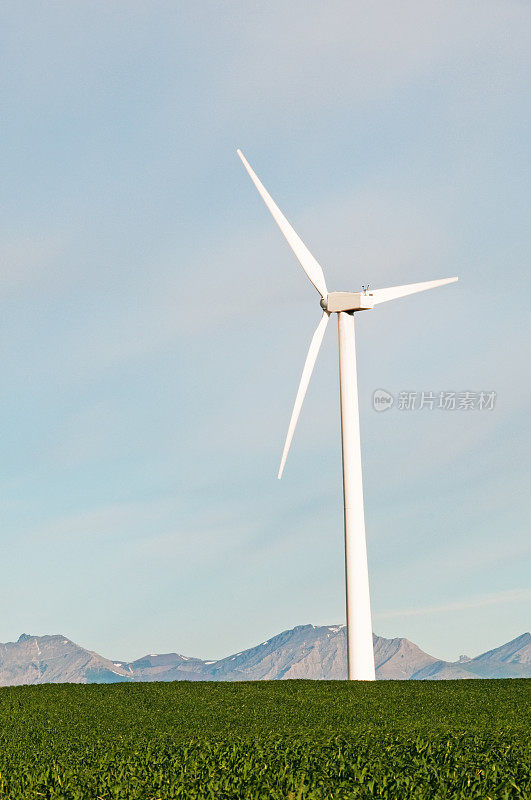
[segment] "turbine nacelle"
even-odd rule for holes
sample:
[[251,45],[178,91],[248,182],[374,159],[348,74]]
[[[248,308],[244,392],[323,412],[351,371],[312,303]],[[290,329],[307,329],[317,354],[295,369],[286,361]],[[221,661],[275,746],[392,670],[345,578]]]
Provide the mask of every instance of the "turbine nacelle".
[[374,303],[373,293],[357,292],[330,292],[326,297],[322,299],[320,304],[324,311],[330,313],[346,311],[351,311],[372,310]]

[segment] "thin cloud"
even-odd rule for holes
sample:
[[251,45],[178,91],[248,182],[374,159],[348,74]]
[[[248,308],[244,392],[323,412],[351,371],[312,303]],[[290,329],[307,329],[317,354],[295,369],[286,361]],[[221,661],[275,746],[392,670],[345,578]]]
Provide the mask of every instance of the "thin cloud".
[[383,619],[392,619],[415,616],[428,616],[441,613],[450,613],[467,609],[476,608],[481,608],[492,605],[519,602],[526,602],[531,600],[531,590],[521,589],[515,589],[476,597],[463,599],[450,603],[415,608],[392,610],[374,613],[376,618]]

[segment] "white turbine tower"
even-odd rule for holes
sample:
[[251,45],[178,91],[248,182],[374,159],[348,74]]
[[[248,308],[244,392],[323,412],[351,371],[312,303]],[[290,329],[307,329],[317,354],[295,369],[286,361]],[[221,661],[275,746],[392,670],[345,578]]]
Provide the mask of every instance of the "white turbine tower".
[[239,149],[238,154],[257,189],[309,279],[321,296],[322,317],[312,338],[304,366],[288,430],[278,475],[281,479],[290,446],[310,379],[331,313],[338,314],[340,394],[343,468],[346,586],[347,642],[348,676],[350,680],[375,680],[375,673],[364,514],[355,342],[354,313],[371,309],[378,304],[457,281],[456,277],[361,292],[328,292],[322,268],[286,219],[252,169]]

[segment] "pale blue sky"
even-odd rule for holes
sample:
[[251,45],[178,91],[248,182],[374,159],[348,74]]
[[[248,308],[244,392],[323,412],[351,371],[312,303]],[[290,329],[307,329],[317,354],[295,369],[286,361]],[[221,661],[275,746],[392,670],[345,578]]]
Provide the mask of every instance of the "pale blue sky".
[[[67,2],[6,4],[0,12],[2,212],[0,247],[1,386],[0,539],[2,562],[0,642],[23,633],[61,633],[110,657],[133,658],[148,652],[174,651],[210,658],[241,650],[296,624],[344,622],[343,556],[336,332],[330,325],[281,483],[275,477],[307,343],[319,317],[318,299],[261,202],[234,151],[241,149],[325,270],[330,290],[385,286],[459,274],[460,283],[358,315],[358,353],[368,541],[375,632],[387,636],[405,635],[436,656],[452,658],[495,646],[529,629],[529,279],[527,189],[529,123],[529,5],[525,2],[303,2]],[[373,412],[370,397],[374,390],[496,390],[499,398],[494,412]]]

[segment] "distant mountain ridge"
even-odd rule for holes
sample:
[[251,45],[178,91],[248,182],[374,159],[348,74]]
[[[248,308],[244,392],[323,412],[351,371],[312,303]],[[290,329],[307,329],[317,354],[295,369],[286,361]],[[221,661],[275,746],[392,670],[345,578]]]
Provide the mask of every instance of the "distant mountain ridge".
[[109,683],[123,680],[122,672],[117,670],[113,662],[81,647],[62,635],[31,636],[23,633],[16,643],[0,644],[0,686],[30,684],[68,682],[81,683]]
[[[319,679],[346,679],[346,634],[344,626],[324,626],[302,625],[286,631],[252,648],[222,659],[210,661],[189,657],[177,653],[150,654],[131,662],[107,659],[60,635],[36,636],[22,634],[17,642],[0,644],[0,686],[48,683],[99,683],[188,680],[201,681],[277,680],[298,678]],[[511,641],[474,658],[463,657],[457,662],[442,661],[424,652],[415,644],[404,638],[387,639],[373,634],[376,674],[378,680],[429,680],[531,677],[531,633],[525,633]]]

